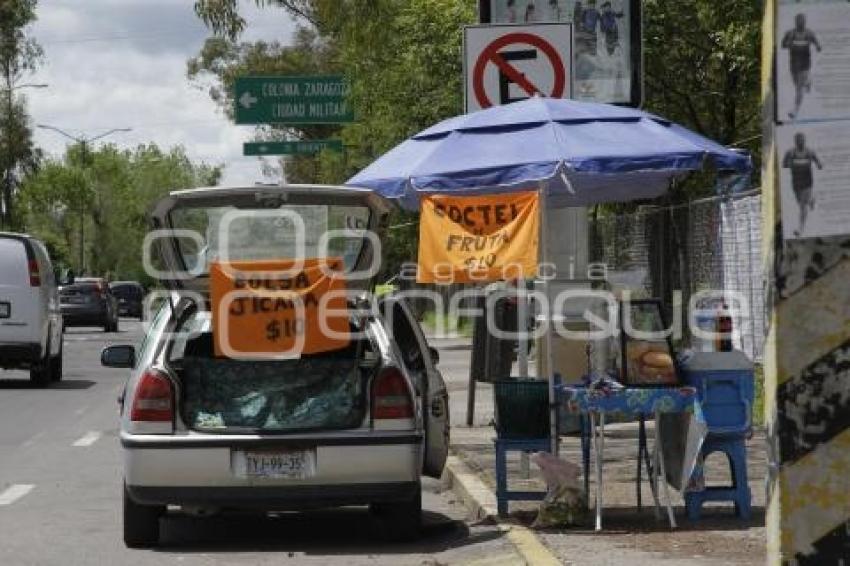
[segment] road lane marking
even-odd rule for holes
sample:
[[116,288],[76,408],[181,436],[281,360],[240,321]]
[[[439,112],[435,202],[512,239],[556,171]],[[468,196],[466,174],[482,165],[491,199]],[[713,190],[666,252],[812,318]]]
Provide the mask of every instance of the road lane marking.
[[87,447],[93,444],[101,437],[102,433],[95,431],[89,431],[83,436],[74,442],[72,446],[77,447]]
[[1,493],[0,491],[0,506],[8,506],[29,493],[36,486],[32,484],[14,484]]

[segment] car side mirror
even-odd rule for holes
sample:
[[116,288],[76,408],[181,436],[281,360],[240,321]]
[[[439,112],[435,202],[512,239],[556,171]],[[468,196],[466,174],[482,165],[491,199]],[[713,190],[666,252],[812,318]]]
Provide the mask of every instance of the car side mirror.
[[440,355],[438,350],[437,349],[433,347],[429,347],[429,351],[431,358],[433,364],[435,365],[439,364],[440,359]]
[[127,345],[116,345],[104,348],[101,353],[101,363],[104,367],[119,368],[134,368],[136,359],[135,347]]

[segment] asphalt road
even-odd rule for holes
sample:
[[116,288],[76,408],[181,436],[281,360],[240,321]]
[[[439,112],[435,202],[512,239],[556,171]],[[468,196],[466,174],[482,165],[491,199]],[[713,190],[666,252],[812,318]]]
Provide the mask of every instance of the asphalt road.
[[117,399],[127,372],[100,367],[99,352],[106,344],[139,342],[143,333],[139,322],[122,320],[120,334],[107,334],[95,329],[69,329],[65,336],[65,368],[63,381],[44,390],[30,388],[26,372],[0,372],[0,564],[7,566],[29,565],[158,564],[270,564],[274,563],[370,565],[507,564],[523,563],[498,527],[472,524],[466,520],[466,510],[435,481],[427,482],[423,500],[425,525],[422,540],[413,544],[389,544],[380,540],[379,527],[364,509],[356,508],[272,516],[251,514],[195,518],[172,514],[163,520],[163,544],[155,550],[129,550],[123,546],[121,515],[121,453],[117,438]]

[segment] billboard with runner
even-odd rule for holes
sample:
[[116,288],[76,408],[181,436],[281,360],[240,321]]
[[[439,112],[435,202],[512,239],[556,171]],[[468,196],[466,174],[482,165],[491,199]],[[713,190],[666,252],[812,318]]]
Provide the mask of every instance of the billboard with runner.
[[777,121],[782,122],[850,118],[850,4],[845,0],[822,0],[818,2],[792,2],[784,0],[779,4],[776,26]]
[[641,9],[639,0],[479,0],[480,21],[484,23],[527,24],[560,22],[573,24],[573,32],[575,37],[574,60],[575,76],[573,98],[579,100],[622,104],[638,107],[642,101]]

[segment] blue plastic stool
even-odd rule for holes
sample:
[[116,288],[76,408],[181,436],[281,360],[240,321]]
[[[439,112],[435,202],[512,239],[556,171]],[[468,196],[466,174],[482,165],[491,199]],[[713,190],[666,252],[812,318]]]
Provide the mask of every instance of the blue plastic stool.
[[532,439],[494,439],[496,455],[496,478],[497,488],[496,492],[498,516],[507,516],[509,501],[541,501],[547,493],[539,491],[509,491],[507,485],[508,481],[507,474],[507,453],[511,451],[528,452],[551,452],[551,442],[550,438]]
[[737,515],[744,520],[749,520],[751,516],[751,492],[748,486],[745,435],[715,435],[709,434],[704,443],[701,451],[704,459],[714,452],[722,452],[726,455],[730,465],[730,473],[732,481],[732,487],[707,487],[701,491],[685,493],[685,499],[686,507],[689,520],[695,521],[700,518],[702,504],[707,501],[732,501]]

